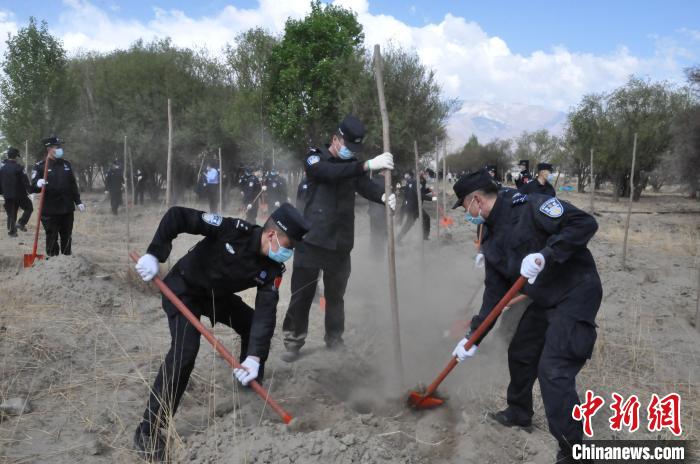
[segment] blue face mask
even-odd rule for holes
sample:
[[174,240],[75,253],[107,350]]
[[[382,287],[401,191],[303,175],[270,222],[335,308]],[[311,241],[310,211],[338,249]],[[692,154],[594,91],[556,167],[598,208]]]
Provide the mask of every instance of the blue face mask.
[[338,154],[341,159],[347,160],[353,158],[354,155],[352,151],[351,151],[344,145],[339,149]]
[[547,181],[550,183],[555,180],[555,176],[553,174],[549,174],[547,177]]
[[469,209],[474,200],[472,197],[472,201],[470,203],[469,207],[467,208],[467,212],[465,216],[465,220],[470,223],[476,225],[481,225],[485,223],[485,219],[481,216],[481,209],[479,209],[479,211],[476,217],[472,216],[469,212]]
[[273,260],[279,263],[283,263],[289,259],[293,256],[293,250],[281,246],[281,245],[275,233],[275,238],[277,242],[278,246],[278,251],[273,251],[271,245],[268,249],[268,257]]
[[55,158],[57,158],[59,159],[63,157],[63,149],[61,148],[57,148],[54,153]]

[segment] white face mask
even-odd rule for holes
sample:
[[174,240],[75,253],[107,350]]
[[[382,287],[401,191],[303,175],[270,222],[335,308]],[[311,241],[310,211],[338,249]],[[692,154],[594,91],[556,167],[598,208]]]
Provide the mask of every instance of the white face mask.
[[59,158],[58,159],[62,158],[64,153],[62,148],[57,148],[54,153],[55,158]]

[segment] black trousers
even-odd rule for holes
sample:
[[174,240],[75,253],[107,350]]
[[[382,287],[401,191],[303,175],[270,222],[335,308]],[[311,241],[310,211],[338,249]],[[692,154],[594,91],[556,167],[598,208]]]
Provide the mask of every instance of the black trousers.
[[[7,214],[7,231],[13,234],[16,233],[16,225],[26,226],[30,218],[33,211],[33,206],[31,200],[26,196],[23,197],[10,199],[5,199],[4,207]],[[23,213],[18,222],[17,219],[18,211],[21,207]]]
[[571,415],[574,405],[579,404],[579,398],[576,389],[576,376],[592,354],[596,338],[594,319],[602,298],[602,290],[599,282],[585,282],[571,291],[553,308],[543,308],[534,303],[529,306],[524,313],[508,349],[508,359],[510,382],[507,392],[508,411],[510,415],[519,420],[529,420],[533,414],[532,388],[536,379],[539,383],[550,432],[558,442],[562,450],[569,451],[573,444],[580,443],[583,437],[581,422],[574,420]]
[[345,319],[344,308],[344,296],[351,271],[350,253],[331,252],[326,261],[320,256],[316,256],[304,262],[303,250],[299,250],[296,254],[291,280],[291,300],[283,324],[284,343],[287,350],[295,351],[300,349],[304,344],[308,333],[309,313],[314,298],[319,277],[319,271],[323,270],[324,296],[326,301],[325,312],[325,334],[324,339],[327,345],[332,345],[342,340]]
[[58,256],[59,252],[65,255],[70,255],[72,247],[72,233],[74,218],[74,212],[57,215],[42,215],[41,220],[45,230],[46,236],[46,252],[47,256]]
[[143,187],[136,186],[135,191],[135,199],[134,203],[137,204],[143,205],[144,204],[144,200],[145,188]]
[[117,190],[109,190],[111,209],[112,214],[117,215],[119,206],[122,204],[122,194],[121,189]]
[[[400,241],[408,232],[412,227],[418,218],[417,214],[408,213],[406,216],[406,220],[397,236],[397,241]],[[422,213],[423,223],[422,225],[423,229],[423,239],[428,241],[430,233],[430,218],[426,211],[423,209]]]
[[[175,414],[186,388],[193,369],[200,345],[200,333],[179,311],[167,298],[163,297],[163,308],[167,315],[171,336],[171,345],[153,384],[141,426],[152,431],[167,424],[167,419]],[[180,276],[171,274],[166,277],[165,282],[178,296],[193,313],[199,317],[206,315],[213,324],[220,322],[234,329],[241,337],[240,363],[247,357],[247,349],[254,312],[253,308],[244,303],[240,297],[234,294],[214,298],[187,294],[187,286]],[[263,380],[265,359],[261,359],[258,381]]]
[[209,212],[215,213],[219,211],[218,201],[219,199],[219,184],[207,184],[205,189],[208,201],[209,207]]

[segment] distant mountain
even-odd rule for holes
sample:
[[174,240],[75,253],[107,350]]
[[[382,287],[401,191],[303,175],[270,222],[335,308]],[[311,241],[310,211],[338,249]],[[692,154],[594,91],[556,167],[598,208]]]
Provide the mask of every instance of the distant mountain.
[[465,103],[450,119],[448,123],[448,133],[451,147],[455,148],[463,146],[471,134],[475,134],[481,143],[486,143],[497,138],[505,139],[518,136],[524,131],[535,131],[543,128],[554,134],[561,135],[566,121],[566,113],[539,106],[507,103],[493,103],[472,101]]

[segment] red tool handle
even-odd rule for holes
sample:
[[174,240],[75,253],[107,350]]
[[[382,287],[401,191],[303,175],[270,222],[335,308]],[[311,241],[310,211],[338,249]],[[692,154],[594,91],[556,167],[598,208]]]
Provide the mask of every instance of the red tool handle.
[[[162,293],[188,320],[209,342],[228,364],[233,368],[237,368],[241,367],[239,363],[234,357],[212,333],[199,320],[187,307],[169,288],[157,275],[153,281],[158,288]],[[292,421],[292,416],[287,412],[275,401],[270,397],[269,392],[256,381],[252,380],[249,385],[282,419],[286,425]],[[135,251],[130,251],[129,256],[136,263],[140,257]]]
[[[514,284],[491,311],[488,315],[474,332],[464,346],[468,351],[474,344],[495,321],[499,317],[503,310],[514,297],[522,288],[526,282],[526,277],[520,276]],[[446,377],[458,363],[457,359],[454,355],[449,363],[432,383],[428,387],[425,393],[414,405],[419,406],[426,398],[431,396]]]
[[[46,184],[44,184],[41,189],[40,194],[41,195],[39,205],[37,212],[37,223],[34,240],[32,254],[33,258],[37,256],[38,242],[40,230],[41,222],[41,215],[43,207],[45,200],[45,196]],[[45,182],[47,181],[49,160],[48,155],[45,159],[45,163],[44,167],[43,178]]]

